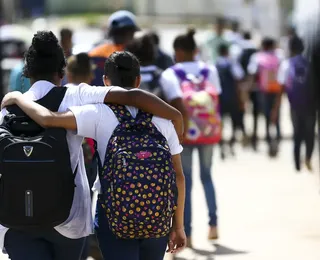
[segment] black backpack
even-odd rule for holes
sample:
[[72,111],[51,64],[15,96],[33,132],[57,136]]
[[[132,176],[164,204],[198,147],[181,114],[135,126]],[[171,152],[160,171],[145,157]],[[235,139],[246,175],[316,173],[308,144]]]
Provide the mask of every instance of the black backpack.
[[141,72],[141,75],[146,74],[152,75],[152,80],[149,82],[141,82],[140,86],[139,88],[141,89],[149,92],[164,100],[164,96],[161,84],[160,83],[160,78],[163,71],[161,69],[157,69],[153,71],[149,71]]
[[246,75],[248,75],[248,71],[247,70],[250,60],[251,56],[258,51],[256,50],[258,49],[252,48],[247,48],[249,49],[244,49],[239,59],[239,63],[240,63],[242,67],[245,72]]
[[[9,114],[4,118],[4,122],[0,128],[0,224],[6,227],[23,230],[45,229],[54,227],[61,224],[66,221],[69,216],[73,201],[75,186],[74,180],[77,169],[73,172],[71,167],[69,150],[66,135],[66,129],[54,128],[43,129],[24,114],[21,109],[16,106],[7,107]],[[36,102],[53,111],[58,111],[60,105],[65,95],[67,87],[54,87],[49,93]]]
[[233,104],[235,101],[237,97],[237,87],[236,80],[233,75],[232,70],[232,66],[230,62],[229,64],[225,65],[216,64],[216,66],[220,80],[221,87],[222,89],[222,93],[220,97],[222,103],[224,103]]

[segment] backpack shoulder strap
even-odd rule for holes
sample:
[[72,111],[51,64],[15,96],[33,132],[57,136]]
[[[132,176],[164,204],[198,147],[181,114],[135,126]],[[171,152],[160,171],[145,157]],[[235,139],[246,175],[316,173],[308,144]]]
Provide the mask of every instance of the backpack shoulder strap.
[[54,87],[43,97],[37,101],[36,102],[41,105],[54,112],[57,112],[63,100],[67,90],[67,87]]
[[183,81],[187,79],[187,76],[184,70],[181,68],[177,66],[173,66],[172,68],[176,75],[180,81]]
[[[57,112],[67,91],[67,87],[53,87],[45,96],[35,102],[41,105],[54,112]],[[26,116],[26,115],[17,105],[13,105],[7,107],[8,112],[17,116]]]
[[138,122],[138,123],[142,123],[143,121],[149,123],[151,123],[153,116],[152,114],[145,112],[141,110],[139,110],[135,120],[139,121]]
[[132,116],[130,113],[126,108],[125,106],[111,104],[107,104],[107,105],[113,112],[120,123],[125,123],[123,122],[128,121],[134,118]]
[[207,65],[203,65],[205,66],[200,70],[200,76],[204,77],[203,78],[203,80],[207,80],[209,76],[210,70],[208,66]]

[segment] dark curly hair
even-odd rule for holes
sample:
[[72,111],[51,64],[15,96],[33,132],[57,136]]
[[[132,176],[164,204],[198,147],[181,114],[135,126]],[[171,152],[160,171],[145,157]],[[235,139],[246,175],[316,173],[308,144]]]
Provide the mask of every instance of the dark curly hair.
[[64,74],[64,70],[66,66],[66,62],[64,54],[62,48],[59,44],[57,37],[50,31],[39,31],[34,35],[31,46],[25,54],[25,58],[24,75],[29,78],[40,79],[51,79],[55,73],[58,73],[59,77],[63,78]]
[[187,33],[177,36],[174,41],[173,46],[175,50],[180,49],[186,52],[190,52],[188,53],[195,51],[197,48],[197,46],[194,36],[196,32],[194,28],[189,28],[187,32]]
[[301,54],[304,50],[304,44],[302,40],[302,39],[297,36],[292,37],[289,41],[289,49],[292,54]]
[[129,89],[135,87],[135,81],[138,76],[140,76],[140,64],[138,59],[131,53],[127,51],[122,51],[120,52],[115,52],[108,57],[105,63],[105,76],[107,76],[113,86],[118,86]]
[[142,66],[154,65],[156,58],[156,46],[152,37],[150,33],[146,33],[134,39],[127,45],[126,50],[128,51],[135,55],[139,60]]

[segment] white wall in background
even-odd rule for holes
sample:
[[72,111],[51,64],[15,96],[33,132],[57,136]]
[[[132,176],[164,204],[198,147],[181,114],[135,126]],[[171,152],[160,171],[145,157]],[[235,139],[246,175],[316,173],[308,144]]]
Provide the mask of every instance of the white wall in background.
[[280,37],[281,29],[280,9],[278,0],[256,0],[255,7],[255,14],[257,18],[259,24],[260,30],[263,36]]
[[255,0],[255,5],[248,4],[243,0],[135,0],[135,9],[138,15],[146,15],[154,13],[148,11],[153,10],[157,15],[183,17],[187,14],[191,14],[199,16],[204,15],[207,17],[211,15],[222,15],[233,18],[237,18],[242,24],[245,29],[252,29],[255,19],[262,32],[269,36],[278,37],[280,34],[280,16],[278,0]]

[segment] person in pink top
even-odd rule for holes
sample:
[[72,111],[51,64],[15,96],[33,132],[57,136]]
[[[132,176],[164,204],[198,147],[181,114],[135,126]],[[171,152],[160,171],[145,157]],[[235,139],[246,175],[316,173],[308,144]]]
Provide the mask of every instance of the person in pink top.
[[270,147],[270,155],[275,156],[276,151],[272,151],[271,147],[275,142],[279,142],[281,138],[279,115],[277,119],[275,123],[276,131],[276,137],[274,138],[271,136],[270,129],[272,125],[271,118],[271,113],[275,103],[278,95],[281,91],[281,87],[277,80],[277,76],[280,65],[283,57],[281,57],[280,52],[276,52],[276,42],[271,38],[265,37],[262,42],[262,50],[252,55],[248,67],[248,73],[256,78],[261,98],[261,107],[266,119],[266,138]]

